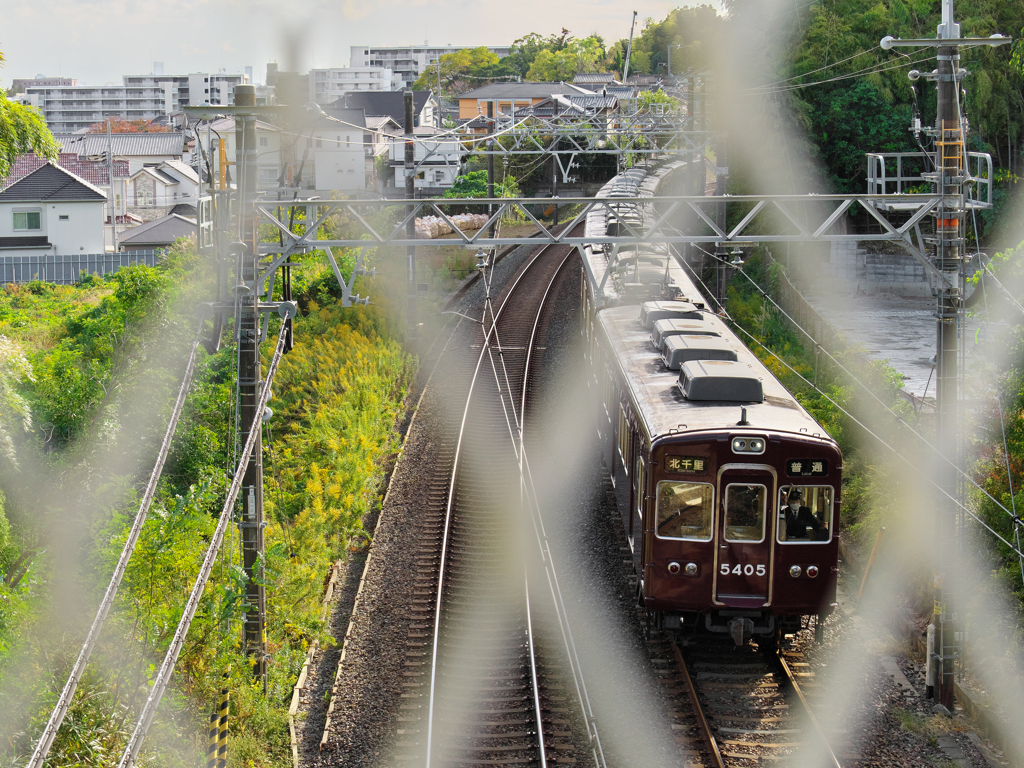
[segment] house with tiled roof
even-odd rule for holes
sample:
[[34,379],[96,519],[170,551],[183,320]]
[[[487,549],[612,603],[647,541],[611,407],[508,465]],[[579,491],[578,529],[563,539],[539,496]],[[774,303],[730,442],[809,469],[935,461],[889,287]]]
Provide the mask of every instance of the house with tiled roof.
[[179,238],[196,237],[196,219],[174,214],[170,214],[130,229],[124,232],[119,241],[120,250],[146,250],[169,247]]
[[87,254],[103,253],[105,249],[103,217],[107,196],[102,190],[72,172],[51,163],[46,163],[6,186],[0,192],[0,254],[17,256]]
[[[105,160],[95,160],[70,152],[60,152],[57,165],[89,183],[101,190],[108,200],[113,200],[114,214],[114,223],[112,223],[110,205],[105,206],[103,215],[106,245],[112,248],[114,240],[114,227],[119,232],[126,226],[132,226],[136,221],[131,215],[126,206],[126,188],[131,169],[127,160],[114,160],[112,164],[113,176],[113,188],[111,196],[110,172],[111,168]],[[9,186],[30,173],[47,164],[46,160],[32,153],[19,156],[12,167],[10,175],[0,183]]]
[[574,75],[573,84],[580,85],[592,89],[598,90],[603,86],[618,84],[622,84],[616,80],[615,73],[601,72],[581,72]]
[[180,161],[167,161],[159,165],[145,166],[131,176],[128,187],[128,210],[144,221],[151,221],[168,215],[174,207],[180,204],[186,204],[196,207],[200,191],[200,179],[194,170]]
[[[166,132],[162,133],[111,133],[109,145],[115,159],[128,161],[131,175],[146,165],[158,165],[164,162],[174,160],[190,163],[192,157],[187,153],[186,134],[182,132]],[[61,146],[61,151],[74,153],[83,158],[105,159],[108,148],[108,138],[106,133],[71,134],[67,133],[58,133],[53,136]]]
[[571,96],[593,95],[594,91],[574,84],[562,82],[504,82],[493,83],[458,95],[460,120],[472,119],[478,116],[486,116],[490,102],[495,116],[512,114],[517,110],[531,106],[556,95]]

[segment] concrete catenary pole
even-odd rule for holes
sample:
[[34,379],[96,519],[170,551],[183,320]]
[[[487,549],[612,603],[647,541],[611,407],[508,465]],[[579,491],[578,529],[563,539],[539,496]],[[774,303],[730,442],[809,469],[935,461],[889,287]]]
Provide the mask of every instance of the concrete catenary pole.
[[[959,26],[953,22],[953,0],[943,0],[942,21],[939,30],[935,166],[936,176],[935,191],[943,197],[936,214],[935,235],[935,266],[950,279],[951,284],[940,284],[937,295],[936,358],[938,437],[940,448],[945,458],[957,465],[958,417],[958,318],[960,303],[958,274],[962,264],[963,210],[963,139],[957,101],[959,50],[957,45],[942,45],[941,39],[959,39]],[[950,567],[955,558],[957,508],[952,500],[957,498],[956,474],[944,471],[939,473],[944,492],[938,506],[938,535],[935,610],[937,620],[939,658],[938,701],[952,711],[954,659],[958,651],[955,635],[956,615],[950,604]]]
[[[413,93],[407,90],[404,94],[404,154],[405,196],[407,200],[413,200],[415,196],[415,158]],[[416,251],[415,246],[407,246],[407,338],[411,342],[415,339],[417,327],[417,313],[416,309],[417,291],[415,255]],[[415,221],[411,217],[406,226],[407,239],[412,240],[415,236]],[[410,204],[407,208],[407,215],[412,213],[414,207]]]
[[[256,416],[261,378],[259,351],[258,270],[255,205],[257,178],[256,118],[254,114],[236,115],[236,181],[239,200],[239,231],[241,243],[234,248],[239,280],[235,298],[239,302],[237,356],[240,443],[245,444]],[[257,435],[254,449],[249,457],[240,492],[242,509],[239,525],[241,530],[243,569],[246,576],[246,600],[248,607],[244,623],[244,646],[254,677],[265,680],[266,671],[265,638],[266,597],[262,570],[264,546],[262,435]],[[241,107],[255,107],[255,86],[242,84],[234,88],[234,105]]]

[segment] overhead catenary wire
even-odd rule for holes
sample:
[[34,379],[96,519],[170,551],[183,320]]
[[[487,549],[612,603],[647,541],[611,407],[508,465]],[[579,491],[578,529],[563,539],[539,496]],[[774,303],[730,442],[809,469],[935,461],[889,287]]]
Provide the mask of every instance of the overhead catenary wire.
[[[812,335],[798,323],[779,305],[741,268],[739,272],[750,281],[766,300],[782,313],[791,324],[815,343],[820,350],[855,383],[861,387],[880,405],[895,418],[926,446],[935,452],[966,481],[986,496],[1011,518],[1015,518],[1014,514],[949,458],[945,457],[940,450],[916,430],[888,405],[877,396],[873,390],[861,381],[823,346],[815,341]],[[811,385],[817,391],[861,426],[864,426],[823,391],[797,372],[800,378]],[[791,370],[796,371],[761,342],[756,341]],[[716,260],[729,263],[713,254],[696,245],[696,247]],[[741,329],[745,334],[750,335],[747,331]]]
[[140,714],[134,731],[125,748],[118,768],[130,768],[134,766],[143,741],[150,727],[179,655],[220,549],[248,463],[257,439],[261,433],[260,424],[271,390],[270,386],[284,352],[287,324],[282,322],[273,356],[267,374],[264,386],[260,388],[253,424],[250,429],[215,529],[198,575],[164,659],[158,672],[154,679],[153,686]]
[[832,404],[883,446],[888,449],[938,490],[941,494],[945,496],[1019,556],[1024,558],[1024,554],[958,499],[943,488],[932,478],[925,474],[921,468],[901,454],[897,449],[859,420],[851,413],[826,393],[801,374],[792,366],[762,342],[745,329],[734,323],[737,329],[761,347],[769,354]]
[[881,48],[878,44],[872,48],[860,52],[835,62],[813,70],[793,76],[787,79],[757,86],[748,90],[765,89],[774,89],[776,86],[783,85],[793,80],[823,71],[868,54]]
[[802,89],[819,85],[852,79],[900,68],[933,60],[937,56],[930,56],[906,62],[899,62],[891,64],[879,64],[850,73],[810,83],[796,84],[775,88],[758,87],[749,91],[762,90],[773,93],[778,93]]
[[158,482],[161,476],[194,373],[198,347],[202,337],[205,318],[200,323],[192,345],[176,401],[171,413],[166,430],[138,510],[107,588],[86,638],[56,704],[28,763],[28,768],[42,768],[53,742],[68,711],[75,692],[100,635],[103,624],[110,610],[140,535],[156,493]]

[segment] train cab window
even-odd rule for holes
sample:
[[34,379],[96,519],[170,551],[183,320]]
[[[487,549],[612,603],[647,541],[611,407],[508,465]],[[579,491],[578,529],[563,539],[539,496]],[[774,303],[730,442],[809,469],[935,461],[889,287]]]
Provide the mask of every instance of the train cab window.
[[767,487],[759,484],[729,484],[725,490],[725,540],[733,542],[757,542],[764,540],[765,515],[767,496]]
[[777,511],[778,516],[777,527],[778,541],[786,543],[819,543],[831,541],[832,530],[833,490],[830,486],[812,486],[793,485],[781,487]]
[[656,535],[660,538],[711,541],[713,526],[713,486],[705,483],[670,481],[659,481],[657,485],[657,518]]

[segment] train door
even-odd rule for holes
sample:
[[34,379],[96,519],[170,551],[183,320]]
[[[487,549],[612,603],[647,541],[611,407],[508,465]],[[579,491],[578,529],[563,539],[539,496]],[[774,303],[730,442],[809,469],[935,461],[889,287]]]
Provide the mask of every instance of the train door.
[[718,517],[716,525],[715,601],[720,604],[744,608],[757,608],[770,604],[774,517],[772,513],[775,494],[775,472],[771,467],[764,465],[741,465],[731,464],[720,468],[718,483]]
[[643,536],[643,525],[642,520],[643,502],[646,480],[646,468],[644,464],[642,451],[638,439],[634,438],[633,445],[633,452],[634,456],[631,498],[629,534],[634,553],[638,551],[638,545]]

